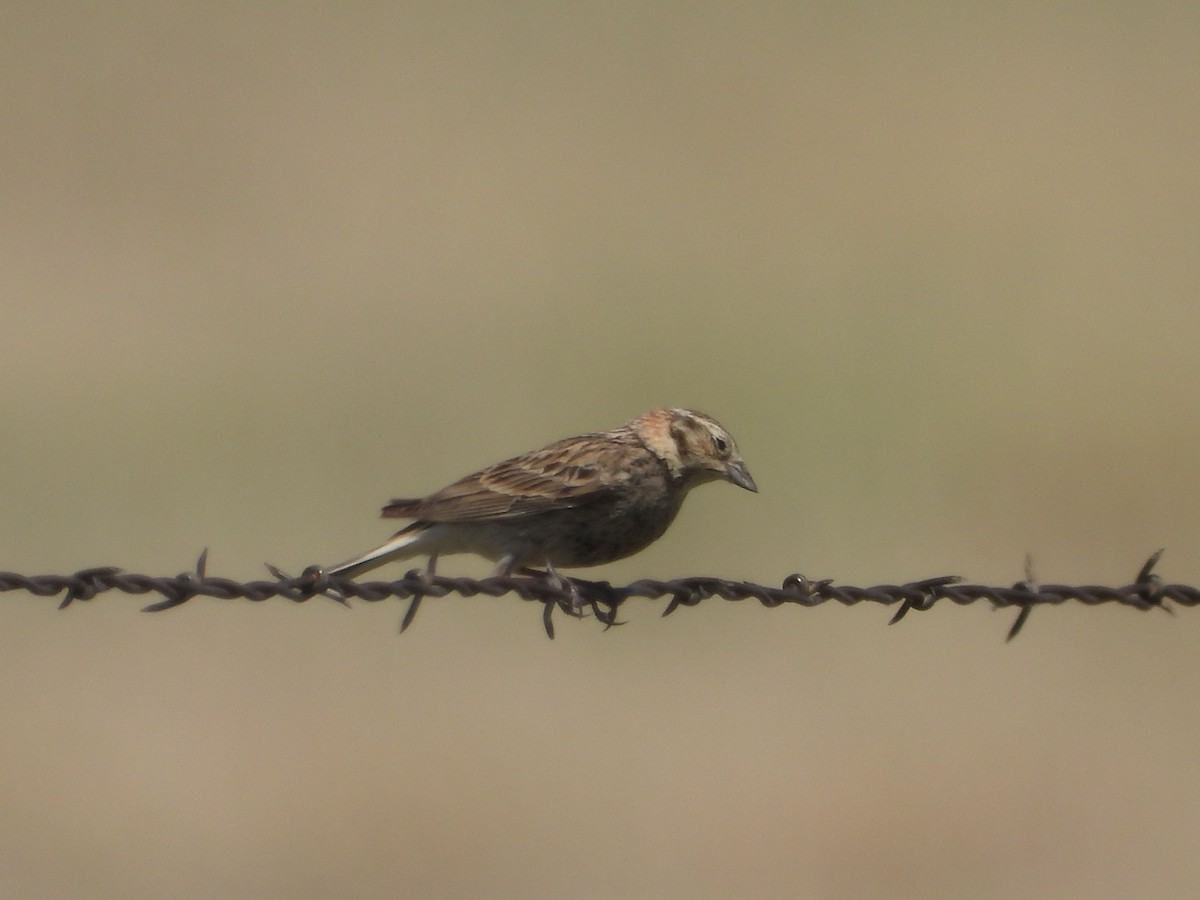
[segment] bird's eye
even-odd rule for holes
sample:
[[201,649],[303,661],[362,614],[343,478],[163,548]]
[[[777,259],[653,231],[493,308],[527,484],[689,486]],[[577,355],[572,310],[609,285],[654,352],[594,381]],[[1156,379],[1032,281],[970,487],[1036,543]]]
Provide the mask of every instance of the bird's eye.
[[714,447],[719,455],[723,456],[728,453],[728,443],[721,435],[714,435],[713,438]]

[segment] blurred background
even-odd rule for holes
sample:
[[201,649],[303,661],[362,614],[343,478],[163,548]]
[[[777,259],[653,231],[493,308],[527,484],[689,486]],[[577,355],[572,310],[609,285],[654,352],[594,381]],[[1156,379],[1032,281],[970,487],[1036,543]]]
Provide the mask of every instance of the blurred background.
[[[735,433],[762,492],[715,485],[693,494],[669,535],[638,557],[584,574],[616,580],[705,574],[777,584],[791,572],[865,585],[954,573],[995,585],[1018,581],[1028,552],[1042,581],[1122,585],[1159,546],[1166,580],[1200,584],[1195,346],[1200,333],[1200,6],[1179,4],[504,3],[210,4],[203,3],[8,4],[0,14],[0,258],[4,351],[0,358],[0,568],[30,574],[109,564],[158,575],[187,570],[208,546],[210,573],[242,580],[344,559],[391,533],[378,507],[570,433],[611,428],[652,405],[693,405]],[[146,599],[113,594],[58,612],[55,599],[7,593],[0,608],[0,894],[16,897],[1187,897],[1200,885],[1193,835],[1200,826],[1200,617],[1067,605],[1035,613],[1018,641],[1003,643],[1013,613],[946,606],[886,628],[889,608],[772,609],[713,600],[661,620],[662,603],[632,601],[618,630],[559,618],[557,640],[546,640],[535,604],[489,598],[428,600],[408,634],[396,636],[403,605],[198,601],[154,617],[137,612]],[[488,564],[458,556],[442,572],[483,575]]]

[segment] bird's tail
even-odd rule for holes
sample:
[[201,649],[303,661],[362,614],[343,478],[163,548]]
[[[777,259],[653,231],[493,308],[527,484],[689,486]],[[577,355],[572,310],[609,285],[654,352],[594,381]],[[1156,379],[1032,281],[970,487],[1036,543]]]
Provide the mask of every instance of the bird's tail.
[[361,555],[325,569],[325,575],[351,577],[376,568],[394,560],[416,555],[422,551],[418,548],[414,550],[413,545],[420,541],[428,527],[428,523],[416,522],[397,533],[382,545]]

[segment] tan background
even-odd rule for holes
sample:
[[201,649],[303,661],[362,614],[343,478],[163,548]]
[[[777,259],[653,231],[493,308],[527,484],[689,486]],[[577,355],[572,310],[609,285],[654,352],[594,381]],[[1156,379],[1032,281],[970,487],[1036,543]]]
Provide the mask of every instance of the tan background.
[[[1011,584],[1031,551],[1043,580],[1123,584],[1160,545],[1167,579],[1200,583],[1197,339],[1200,335],[1200,9],[1193,4],[1101,4],[1084,14],[1035,5],[612,3],[592,8],[533,2],[436,4],[9,4],[0,17],[0,288],[2,292],[0,568],[34,574],[107,564],[163,575],[185,570],[208,545],[213,574],[256,579],[266,559],[293,570],[360,551],[389,532],[374,513],[392,495],[427,491],[480,465],[574,432],[610,427],[656,403],[697,405],[737,435],[762,493],[705,487],[660,545],[598,574],[614,579],[706,573],[776,583],[793,570],[861,585],[951,573]],[[1017,643],[1002,643],[1012,614],[948,606],[889,629],[881,607],[768,610],[713,601],[660,621],[661,604],[637,603],[616,632],[565,619],[548,642],[533,607],[508,598],[430,601],[408,635],[395,635],[402,606],[200,601],[158,617],[139,614],[140,598],[114,595],[59,613],[53,600],[8,593],[0,605],[0,894],[16,897],[1184,897],[1200,887],[1200,610],[1170,616],[1070,606],[1037,613]],[[480,562],[459,557],[442,569],[479,575]]]

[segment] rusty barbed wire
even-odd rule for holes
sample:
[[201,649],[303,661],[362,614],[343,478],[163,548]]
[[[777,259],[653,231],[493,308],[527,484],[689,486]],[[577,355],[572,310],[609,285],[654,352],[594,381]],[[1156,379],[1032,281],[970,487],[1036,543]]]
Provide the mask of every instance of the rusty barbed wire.
[[1075,601],[1089,606],[1112,602],[1140,610],[1159,609],[1172,613],[1168,601],[1188,608],[1200,604],[1200,588],[1163,582],[1153,571],[1163,551],[1152,554],[1130,584],[1119,587],[1040,584],[1033,577],[1031,561],[1026,560],[1026,578],[1007,588],[965,583],[958,576],[940,576],[897,585],[849,586],[792,574],[778,587],[711,577],[688,577],[670,580],[641,579],[619,587],[606,582],[564,577],[555,571],[481,578],[451,577],[411,570],[398,580],[361,582],[327,576],[315,565],[294,578],[268,564],[275,580],[241,582],[207,575],[207,550],[200,554],[195,570],[171,577],[126,573],[115,567],[87,568],[70,575],[28,576],[0,571],[0,592],[23,591],[39,596],[61,596],[60,609],[111,591],[133,594],[157,594],[162,598],[142,608],[155,613],[182,605],[195,598],[242,599],[259,602],[278,597],[298,603],[325,596],[347,606],[352,598],[372,603],[391,598],[410,600],[399,630],[407,629],[424,599],[455,594],[467,597],[513,595],[543,604],[542,621],[548,637],[554,638],[554,610],[580,619],[590,613],[607,628],[621,624],[616,617],[622,605],[632,598],[668,599],[663,616],[715,596],[730,601],[755,600],[768,609],[788,604],[809,607],[832,601],[846,605],[868,602],[898,606],[889,623],[894,624],[911,612],[927,611],[943,600],[959,605],[987,601],[995,608],[1015,607],[1019,611],[1006,637],[1010,641],[1021,631],[1035,607]]

